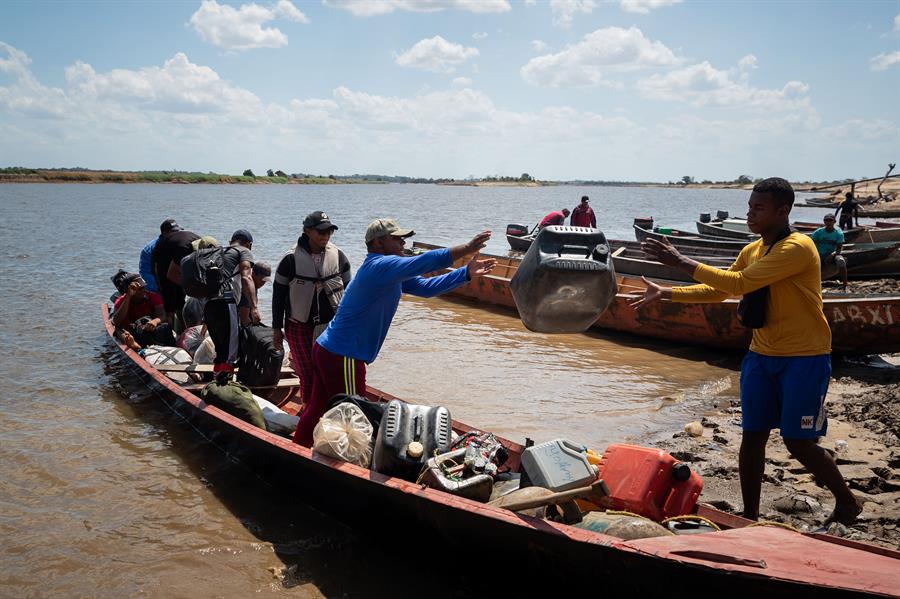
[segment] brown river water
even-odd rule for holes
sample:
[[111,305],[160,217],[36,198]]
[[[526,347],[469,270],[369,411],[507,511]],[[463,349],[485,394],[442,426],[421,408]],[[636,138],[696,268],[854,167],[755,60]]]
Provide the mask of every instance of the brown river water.
[[[395,217],[418,232],[417,239],[443,245],[462,242],[484,228],[496,232],[487,251],[506,253],[505,224],[532,223],[551,210],[574,206],[582,194],[589,194],[607,237],[631,239],[631,217],[652,214],[660,222],[687,230],[700,211],[743,214],[747,191],[569,187],[492,189],[421,186],[0,185],[0,234],[4,257],[0,267],[0,348],[0,597],[166,597],[473,596],[504,591],[502,575],[487,586],[430,559],[417,559],[384,539],[359,533],[303,504],[303,500],[231,459],[167,409],[127,368],[107,340],[99,318],[99,305],[113,290],[108,278],[120,267],[136,270],[139,252],[165,218],[174,217],[186,228],[226,241],[237,227],[253,231],[255,257],[275,264],[296,239],[305,213],[323,208],[340,228],[334,239],[355,265],[362,261],[364,225],[378,216]],[[735,398],[739,355],[596,333],[554,336],[529,333],[512,313],[455,301],[404,299],[380,356],[369,368],[369,384],[414,402],[446,405],[457,419],[521,442],[527,436],[539,442],[562,436],[601,450],[615,440],[647,444],[681,429],[716,400]],[[820,219],[822,211],[796,210],[798,219]],[[261,305],[269,304],[270,288],[263,288]]]

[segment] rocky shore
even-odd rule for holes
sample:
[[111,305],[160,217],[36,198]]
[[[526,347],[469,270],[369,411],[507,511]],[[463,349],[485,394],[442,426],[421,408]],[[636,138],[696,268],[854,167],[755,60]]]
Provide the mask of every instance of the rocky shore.
[[[863,511],[855,524],[850,527],[835,523],[827,527],[828,533],[897,549],[900,545],[900,354],[872,358],[866,361],[846,361],[835,359],[827,403],[829,423],[827,434],[819,444],[835,456],[838,466],[853,491],[864,503]],[[703,417],[661,444],[677,458],[689,463],[704,479],[702,501],[724,511],[737,512],[742,506],[737,463],[740,440],[740,402],[736,400],[720,400]],[[833,499],[829,491],[819,485],[800,463],[789,455],[777,431],[773,431],[768,447],[760,510],[762,519],[790,525],[802,531],[821,530],[833,507]]]

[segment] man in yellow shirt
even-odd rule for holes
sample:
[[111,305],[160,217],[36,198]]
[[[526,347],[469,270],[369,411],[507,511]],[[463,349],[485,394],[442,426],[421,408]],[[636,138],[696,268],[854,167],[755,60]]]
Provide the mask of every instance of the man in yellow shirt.
[[757,519],[765,460],[765,448],[771,429],[778,427],[789,452],[835,495],[836,507],[828,520],[851,524],[863,508],[847,486],[830,454],[816,443],[828,428],[824,402],[831,374],[831,332],[822,309],[820,259],[815,245],[808,236],[789,231],[789,215],[795,197],[789,182],[780,178],[770,178],[755,184],[748,202],[747,225],[762,238],[745,246],[729,269],[724,271],[683,257],[672,245],[650,240],[641,245],[644,252],[662,263],[677,267],[691,276],[701,284],[682,287],[664,287],[648,281],[644,296],[631,304],[637,308],[661,299],[689,303],[716,302],[742,294],[748,304],[756,303],[761,321],[750,324],[745,315],[743,323],[754,328],[750,350],[742,362],[740,379],[743,434],[739,457],[739,466],[745,518]]

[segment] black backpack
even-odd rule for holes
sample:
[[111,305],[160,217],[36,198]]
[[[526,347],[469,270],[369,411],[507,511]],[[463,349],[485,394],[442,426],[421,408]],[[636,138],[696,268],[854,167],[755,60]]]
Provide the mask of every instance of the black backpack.
[[250,387],[263,387],[276,385],[279,381],[284,357],[284,350],[273,343],[273,329],[260,324],[240,328],[239,335],[239,346],[240,352],[237,364],[238,369],[237,380]]
[[181,270],[182,286],[186,295],[201,299],[213,299],[221,297],[223,284],[230,275],[224,272],[224,255],[227,248],[219,247],[213,247],[199,250],[184,257],[181,262]]

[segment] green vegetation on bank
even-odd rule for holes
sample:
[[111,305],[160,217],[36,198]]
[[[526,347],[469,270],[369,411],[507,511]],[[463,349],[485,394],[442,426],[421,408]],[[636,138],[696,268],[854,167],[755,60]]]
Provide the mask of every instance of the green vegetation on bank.
[[[0,182],[27,183],[157,183],[184,184],[311,184],[315,185],[346,184],[400,183],[475,186],[604,186],[617,187],[640,186],[703,187],[746,187],[762,179],[743,174],[732,180],[713,181],[708,179],[698,181],[692,176],[685,176],[676,182],[622,181],[582,179],[555,181],[539,180],[525,172],[519,176],[487,175],[481,178],[471,175],[464,179],[411,177],[370,174],[335,175],[320,175],[304,173],[288,174],[281,170],[268,169],[265,176],[256,176],[252,169],[246,169],[242,175],[233,175],[172,170],[168,171],[122,171],[94,170],[80,167],[68,168],[45,168],[7,167],[0,169]],[[808,181],[794,182],[795,186],[807,187],[843,183],[850,183],[853,179],[814,182]]]

